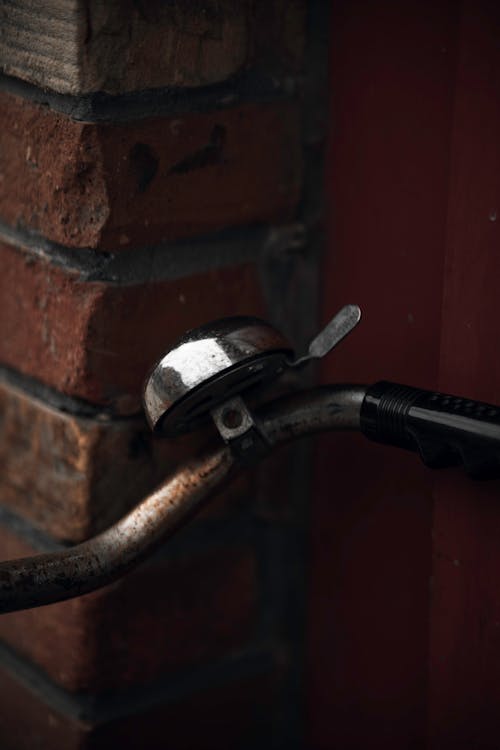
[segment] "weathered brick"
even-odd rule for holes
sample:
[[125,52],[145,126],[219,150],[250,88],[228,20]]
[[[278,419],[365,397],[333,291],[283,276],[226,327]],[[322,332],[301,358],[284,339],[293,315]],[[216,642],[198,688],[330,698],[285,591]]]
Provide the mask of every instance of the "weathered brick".
[[[69,691],[94,693],[146,684],[184,667],[198,665],[239,651],[253,639],[258,621],[258,598],[256,560],[250,543],[211,545],[207,549],[167,558],[159,554],[114,584],[91,594],[53,605],[0,616],[0,639],[38,666],[55,682]],[[6,527],[0,527],[2,558],[8,559],[34,554],[32,546]]]
[[253,264],[225,268],[173,281],[162,281],[133,285],[121,285],[99,282],[82,281],[79,275],[0,242],[0,318],[3,322],[0,340],[0,361],[65,393],[98,404],[109,406],[121,414],[136,413],[140,408],[140,397],[144,379],[153,363],[187,330],[220,317],[241,314],[266,316],[258,271]]
[[0,743],[3,750],[111,750],[109,748],[160,750],[170,747],[180,750],[210,750],[254,746],[267,747],[272,741],[272,708],[282,684],[282,676],[279,671],[268,670],[253,676],[243,676],[207,689],[196,689],[192,694],[165,702],[160,696],[146,709],[141,704],[127,716],[92,722],[79,720],[64,714],[62,710],[44,702],[40,695],[6,670],[0,668],[0,691],[2,698],[0,709]]
[[93,124],[76,122],[47,108],[2,92],[0,96],[0,218],[13,226],[24,226],[66,246],[119,250],[127,247],[193,236],[233,226],[270,221],[284,221],[292,217],[300,195],[301,171],[297,110],[293,102],[285,101],[244,105],[208,112],[145,119],[123,124]]
[[[212,430],[204,430],[171,440],[154,437],[144,419],[106,420],[75,416],[55,408],[0,380],[0,503],[54,538],[62,541],[79,542],[99,532],[123,515],[184,461],[196,457],[213,443]],[[206,519],[228,517],[254,502],[254,487],[257,475],[255,471],[241,473],[221,489],[200,512],[199,517]]]
[[[102,420],[75,416],[53,408],[0,380],[0,503],[57,539],[76,542],[91,536],[109,525],[139,501],[182,462],[197,455],[204,449],[209,437],[206,431],[174,440],[154,439],[144,419]],[[248,505],[252,497],[253,474],[243,473],[220,492],[203,511],[204,518],[232,515],[242,504]]]
[[[287,74],[301,69],[306,0],[226,0],[150,2],[79,0],[10,0],[0,5],[0,69],[50,89],[78,96],[62,97],[4,79],[0,96],[0,224],[14,246],[31,232],[31,247],[38,233],[61,245],[49,263],[51,243],[40,240],[41,252],[0,245],[0,362],[72,397],[105,407],[108,420],[77,417],[48,406],[11,385],[0,384],[0,502],[54,537],[76,541],[104,527],[202,444],[198,436],[169,443],[153,440],[138,413],[141,384],[152,362],[186,329],[224,315],[253,314],[267,317],[260,276],[264,262],[240,264],[235,253],[234,266],[178,280],[163,280],[152,263],[150,282],[103,283],[69,270],[72,248],[78,268],[89,267],[98,253],[126,251],[106,265],[124,268],[150,257],[145,245],[158,245],[152,255],[183,253],[181,245],[165,248],[165,243],[233,227],[286,222],[294,216],[302,192],[298,102],[277,98],[266,103],[248,103],[261,81],[258,71],[282,93],[295,90]],[[70,602],[0,617],[0,661],[13,666],[12,650],[35,667],[21,666],[14,681],[0,666],[0,747],[94,750],[111,747],[194,748],[261,746],[272,743],[272,720],[284,721],[276,671],[253,653],[258,645],[270,650],[273,637],[286,631],[277,621],[289,611],[288,594],[277,594],[288,541],[270,555],[267,523],[241,513],[229,527],[224,524],[235,503],[271,515],[278,540],[285,536],[275,525],[286,517],[288,470],[286,462],[265,464],[265,483],[253,469],[206,508],[203,518],[137,570],[106,589]],[[4,559],[33,553],[44,541],[3,510],[0,546]],[[224,81],[224,86],[198,92],[152,91],[114,98],[115,93],[158,87],[195,87]],[[264,281],[268,295],[285,277],[270,259]],[[267,499],[281,495],[286,499],[274,514]],[[245,679],[237,674],[261,669],[263,674]],[[153,116],[138,118],[142,101]],[[278,564],[264,575],[264,559]],[[96,121],[115,112],[116,122]],[[164,114],[171,102],[179,114]],[[82,96],[100,90],[112,95]]]
[[88,736],[88,727],[84,723],[65,716],[61,711],[47,704],[36,690],[31,689],[17,677],[0,666],[0,693],[2,697],[0,704],[0,745],[3,750],[32,750],[36,747],[40,750],[83,750],[85,737]]
[[192,87],[220,82],[249,67],[264,67],[272,73],[298,70],[302,60],[304,33],[305,0],[279,0],[271,3],[266,0],[219,0],[134,3],[129,0],[50,0],[38,5],[31,0],[16,0],[0,5],[0,67],[6,73],[62,93],[78,94],[97,91],[120,92],[168,86]]

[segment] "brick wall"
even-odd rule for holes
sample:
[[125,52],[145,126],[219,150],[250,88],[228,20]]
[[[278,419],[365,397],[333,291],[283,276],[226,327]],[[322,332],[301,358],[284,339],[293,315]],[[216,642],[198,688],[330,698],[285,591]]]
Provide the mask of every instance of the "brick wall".
[[[315,328],[317,259],[321,244],[320,204],[327,2],[272,0],[149,3],[83,0],[15,1],[0,5],[0,321],[0,546],[2,558],[27,555],[77,542],[110,524],[185,458],[202,449],[203,439],[196,435],[172,443],[152,440],[140,410],[140,386],[152,362],[186,329],[225,315],[254,314],[270,319],[301,345]],[[136,572],[100,592],[57,605],[0,617],[0,746],[4,748],[132,748],[290,747],[300,742],[302,718],[302,657],[304,548],[309,450],[303,446],[288,448],[233,484],[197,519]]]

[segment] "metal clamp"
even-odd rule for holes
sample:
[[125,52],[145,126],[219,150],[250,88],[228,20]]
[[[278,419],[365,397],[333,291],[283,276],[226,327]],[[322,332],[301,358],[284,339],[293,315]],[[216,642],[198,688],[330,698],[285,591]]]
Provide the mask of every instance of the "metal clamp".
[[271,444],[260,428],[243,400],[240,396],[235,396],[211,411],[212,418],[223,440],[230,448],[235,458],[245,464],[250,464],[264,457],[271,448]]

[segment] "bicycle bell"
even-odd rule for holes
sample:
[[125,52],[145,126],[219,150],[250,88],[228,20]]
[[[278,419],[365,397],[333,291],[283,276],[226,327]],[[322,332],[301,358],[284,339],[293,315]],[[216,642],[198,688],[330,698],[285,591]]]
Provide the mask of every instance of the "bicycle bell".
[[196,429],[210,414],[222,437],[242,454],[262,440],[252,416],[242,398],[243,394],[253,388],[273,381],[289,367],[300,367],[315,358],[321,358],[342,340],[359,322],[361,313],[357,305],[346,305],[313,340],[306,355],[295,359],[293,348],[284,336],[268,323],[257,318],[240,316],[222,319],[189,331],[155,365],[146,381],[143,397],[146,416],[153,431],[169,437]]

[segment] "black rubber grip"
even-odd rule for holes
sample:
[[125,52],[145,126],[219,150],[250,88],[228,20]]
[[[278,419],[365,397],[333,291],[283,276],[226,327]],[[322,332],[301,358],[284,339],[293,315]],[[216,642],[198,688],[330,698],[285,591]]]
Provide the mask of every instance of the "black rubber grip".
[[424,463],[431,468],[443,468],[462,464],[469,475],[477,479],[489,479],[500,478],[500,407],[471,400],[382,381],[368,388],[361,410],[361,430],[369,438],[377,442],[398,446],[406,449],[418,451]]

